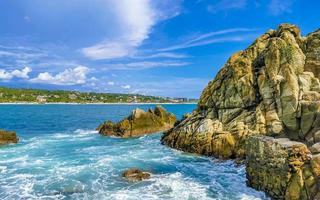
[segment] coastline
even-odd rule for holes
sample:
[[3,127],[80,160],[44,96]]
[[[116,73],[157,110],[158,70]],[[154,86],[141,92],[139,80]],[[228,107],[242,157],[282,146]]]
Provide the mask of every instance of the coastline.
[[184,102],[176,103],[158,103],[154,102],[152,103],[148,102],[130,103],[102,103],[104,102],[96,103],[75,103],[63,102],[59,102],[53,103],[55,102],[50,103],[46,103],[28,102],[9,102],[7,103],[0,103],[0,105],[171,105],[188,104],[186,105],[193,104],[198,104],[195,102],[188,102],[182,103]]

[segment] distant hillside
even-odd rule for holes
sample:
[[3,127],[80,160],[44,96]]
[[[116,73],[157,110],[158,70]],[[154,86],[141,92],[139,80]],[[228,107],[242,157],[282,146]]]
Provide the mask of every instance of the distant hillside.
[[16,89],[12,88],[0,87],[0,103],[17,103],[21,102],[34,103],[179,103],[196,102],[196,99],[178,98],[167,98],[141,95],[137,94],[127,94],[105,93],[81,92],[75,91],[53,90],[26,89]]

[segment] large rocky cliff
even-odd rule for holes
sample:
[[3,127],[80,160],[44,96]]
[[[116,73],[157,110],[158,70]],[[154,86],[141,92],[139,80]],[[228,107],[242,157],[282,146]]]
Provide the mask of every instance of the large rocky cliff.
[[[255,142],[248,142],[248,138],[264,135],[279,138],[285,138],[300,142],[308,147],[320,142],[320,29],[303,37],[298,27],[288,24],[282,24],[275,30],[270,30],[258,38],[246,50],[238,52],[231,56],[225,65],[203,91],[200,100],[196,109],[182,120],[172,129],[165,133],[162,139],[163,143],[171,147],[185,151],[222,158],[244,158]],[[265,177],[275,175],[271,170]],[[256,159],[251,155],[258,156],[262,155],[251,154],[250,159]],[[260,145],[260,149],[268,147]],[[250,184],[260,190],[257,185]],[[284,198],[283,194],[276,198]],[[285,189],[289,184],[283,186]]]

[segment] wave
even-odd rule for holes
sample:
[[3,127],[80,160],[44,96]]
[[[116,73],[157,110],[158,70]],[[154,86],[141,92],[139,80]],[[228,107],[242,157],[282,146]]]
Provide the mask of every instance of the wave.
[[207,196],[207,191],[208,187],[200,184],[196,182],[183,177],[181,173],[177,172],[172,174],[154,175],[154,177],[147,181],[143,184],[134,184],[122,189],[109,194],[111,199],[119,200],[123,200],[156,199],[171,199],[175,200],[186,199],[215,199]]
[[80,129],[76,129],[75,131],[71,132],[65,131],[67,132],[61,133],[61,132],[53,134],[48,136],[53,139],[69,141],[80,140],[89,140],[91,136],[95,136],[98,132],[94,130]]
[[[4,156],[0,158],[0,199],[116,199],[132,200],[145,199],[170,199],[174,200],[183,199],[197,200],[224,199],[241,199],[245,200],[266,199],[263,194],[245,186],[245,172],[243,168],[236,168],[232,162],[217,162],[209,158],[200,157],[170,149],[160,144],[158,136],[146,136],[126,140],[109,138],[101,139],[95,130],[81,129],[76,129],[72,131],[58,132],[51,134],[45,134],[27,138],[14,148],[6,148],[2,149]],[[122,171],[131,167],[139,167],[149,169],[154,174],[150,180],[134,183],[129,183],[121,177]]]
[[80,135],[89,135],[96,134],[99,132],[95,130],[78,129],[73,132]]

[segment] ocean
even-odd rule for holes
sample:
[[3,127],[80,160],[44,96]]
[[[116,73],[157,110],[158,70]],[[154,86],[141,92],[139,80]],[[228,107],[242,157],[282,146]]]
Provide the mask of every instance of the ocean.
[[[152,134],[141,137],[126,139],[100,136],[94,129],[105,120],[118,121],[129,114],[136,106],[145,110],[156,105],[0,105],[0,129],[16,131],[20,138],[19,144],[0,147],[0,200],[29,199],[77,199],[146,200],[150,199],[202,200],[206,199],[233,200],[239,199],[248,200],[268,199],[264,194],[246,186],[245,170],[243,166],[237,166],[231,161],[222,161],[212,158],[204,157],[182,152],[168,148],[160,143],[161,133]],[[121,177],[123,170],[134,167],[140,168],[152,173],[152,179],[140,182],[129,182]],[[184,113],[191,112],[196,106],[191,104],[182,104],[178,105],[162,105],[169,111],[181,118]]]

